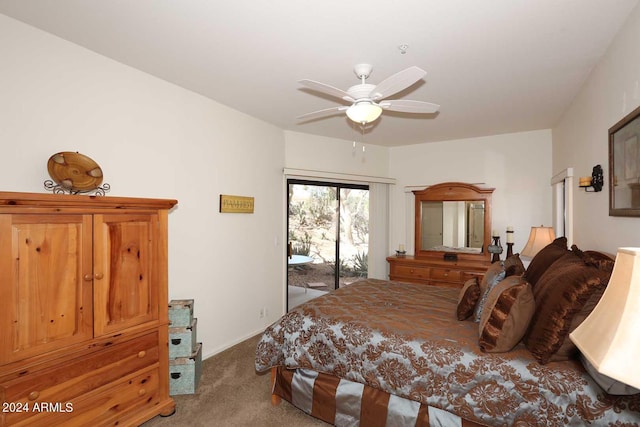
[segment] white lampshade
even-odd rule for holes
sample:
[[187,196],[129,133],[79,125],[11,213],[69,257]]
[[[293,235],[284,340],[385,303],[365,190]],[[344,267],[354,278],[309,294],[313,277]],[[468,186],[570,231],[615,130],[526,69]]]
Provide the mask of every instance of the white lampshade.
[[346,112],[347,116],[353,121],[357,123],[367,123],[371,122],[375,120],[381,115],[382,111],[381,107],[371,102],[368,101],[364,102],[357,103],[348,108]]
[[533,258],[540,250],[549,244],[555,239],[555,235],[554,231],[552,227],[547,227],[541,226],[539,227],[531,227],[530,235],[527,243],[523,249],[520,254],[521,256]]
[[640,329],[640,248],[619,248],[617,254],[613,271],[608,285],[598,304],[586,319],[570,334],[570,338],[576,345],[586,360],[600,373],[610,378],[638,389],[640,388],[640,339],[638,333]]

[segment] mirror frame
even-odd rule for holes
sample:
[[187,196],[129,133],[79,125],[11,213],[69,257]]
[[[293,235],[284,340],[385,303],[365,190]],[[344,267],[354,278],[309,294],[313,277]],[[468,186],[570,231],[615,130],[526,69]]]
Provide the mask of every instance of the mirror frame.
[[[483,260],[490,261],[491,254],[486,250],[491,243],[491,201],[494,188],[481,188],[474,185],[460,182],[447,182],[428,187],[423,190],[419,190],[413,191],[415,198],[415,252],[414,256],[417,258],[434,258],[443,259],[445,254],[455,253],[458,260]],[[484,215],[484,237],[482,251],[481,253],[454,252],[427,250],[421,247],[422,237],[422,201],[484,201],[485,210]]]
[[[616,203],[616,187],[618,187],[618,178],[615,173],[616,167],[622,166],[626,174],[627,169],[637,177],[640,175],[640,153],[638,153],[640,146],[640,132],[635,133],[627,138],[616,151],[614,141],[616,133],[621,132],[629,133],[634,130],[626,127],[635,120],[640,118],[640,106],[609,129],[608,133],[609,139],[609,216],[617,216],[640,217],[640,207],[624,207]],[[631,193],[631,200],[633,200],[633,194],[640,198],[640,183],[634,189],[630,189]],[[627,149],[636,153],[632,158],[625,158],[625,151]],[[625,181],[625,177],[621,177],[620,181]]]

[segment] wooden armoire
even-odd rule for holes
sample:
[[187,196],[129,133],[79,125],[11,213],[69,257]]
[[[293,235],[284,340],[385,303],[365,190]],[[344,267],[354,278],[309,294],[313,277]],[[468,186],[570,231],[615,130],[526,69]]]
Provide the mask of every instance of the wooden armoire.
[[167,221],[169,211],[177,202],[173,200],[94,196],[0,192],[0,400],[3,404],[0,414],[0,426],[105,425],[136,426],[158,414],[168,415],[174,412],[175,404],[169,396],[168,359]]

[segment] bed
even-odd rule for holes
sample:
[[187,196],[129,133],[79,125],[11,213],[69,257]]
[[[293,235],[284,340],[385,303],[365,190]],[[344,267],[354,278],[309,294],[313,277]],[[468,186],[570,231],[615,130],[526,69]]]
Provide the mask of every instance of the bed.
[[469,320],[459,321],[455,314],[460,300],[460,289],[368,279],[360,281],[298,306],[264,331],[256,350],[256,370],[260,372],[272,370],[274,396],[281,397],[313,416],[335,425],[390,426],[550,426],[581,425],[640,426],[640,395],[613,396],[604,392],[585,371],[578,359],[541,364],[521,342],[507,352],[487,353],[480,349],[478,323]]

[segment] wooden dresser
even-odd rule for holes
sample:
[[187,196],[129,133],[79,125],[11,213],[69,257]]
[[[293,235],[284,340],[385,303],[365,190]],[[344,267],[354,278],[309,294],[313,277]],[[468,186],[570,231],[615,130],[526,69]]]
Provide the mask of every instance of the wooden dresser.
[[458,182],[446,182],[428,187],[422,190],[413,191],[415,199],[414,217],[415,245],[415,256],[392,256],[387,258],[390,269],[390,280],[461,288],[466,281],[473,277],[482,278],[491,263],[490,254],[487,249],[491,243],[491,204],[493,188],[483,188],[470,184]]
[[168,212],[177,202],[173,200],[0,192],[0,356],[0,393],[2,404],[0,426],[67,426],[138,425],[158,414],[171,415],[176,405],[169,396],[168,369],[168,351],[167,228]]
[[458,261],[450,261],[431,259],[418,259],[411,256],[398,257],[392,256],[386,259],[389,263],[390,271],[389,280],[430,285],[461,288],[466,281],[474,277],[478,277],[478,281],[482,279],[488,267],[488,263],[484,260],[480,261],[470,261],[466,260]]

